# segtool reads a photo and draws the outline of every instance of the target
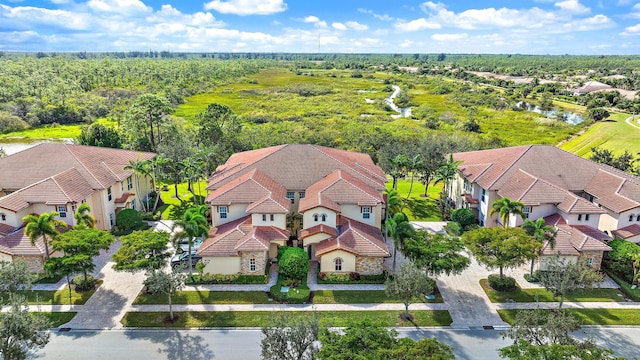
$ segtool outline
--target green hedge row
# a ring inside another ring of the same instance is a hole
[[[384,284],[387,278],[387,273],[383,272],[382,274],[376,275],[363,275],[355,272],[347,273],[331,273],[319,272],[317,280],[318,284]]]
[[[185,283],[195,285],[200,284],[268,284],[268,276],[264,275],[253,275],[231,274],[227,275],[223,274],[212,274],[206,273],[202,275],[195,274],[187,278]]]
[[[611,271],[605,268],[606,273],[619,285],[622,291],[634,301],[640,301],[640,288],[632,289],[632,285],[625,281],[621,278],[616,275]]]

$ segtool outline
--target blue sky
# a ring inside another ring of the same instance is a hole
[[[510,53],[533,54],[640,54],[640,0],[472,0],[417,1],[401,0],[213,0],[208,1],[186,0],[0,0],[0,50],[35,51],[125,51],[168,50],[174,52],[299,52],[376,53]]]

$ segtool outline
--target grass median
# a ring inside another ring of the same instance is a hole
[[[512,291],[496,291],[489,286],[487,279],[481,279],[480,284],[492,303],[503,303],[510,299],[516,302],[557,302],[560,298],[555,298],[552,293],[542,288],[522,289],[519,287]],[[569,293],[565,298],[565,302],[620,302],[624,301],[624,296],[618,289],[594,288],[595,289],[577,290]]]
[[[583,325],[640,325],[640,309],[603,309],[597,308],[599,309],[565,309],[579,318]],[[523,310],[516,310],[510,309],[508,310],[498,310],[499,314],[504,321],[510,324],[514,323],[517,312]]]
[[[196,291],[178,291],[172,298],[173,304],[263,304],[270,303],[266,292],[254,291],[219,291],[200,290]],[[138,305],[153,305],[168,304],[166,295],[155,295],[140,293],[133,304]]]
[[[19,291],[19,293],[25,297],[30,305],[84,305],[89,298],[95,293],[95,289],[93,290],[82,292],[71,291],[71,299],[70,297],[68,287],[63,289],[54,291],[46,290],[33,290]]]
[[[170,323],[165,321],[168,316],[168,312],[128,312],[121,321],[125,327],[156,327],[179,328],[226,327],[262,327],[271,323],[273,311],[258,311],[236,312],[230,311],[228,312],[179,312],[174,314],[178,317],[177,321]],[[396,326],[447,326],[451,324],[452,320],[449,312],[445,310],[431,311],[413,311],[409,312],[415,317],[413,322],[403,322],[398,316],[404,312],[399,311],[335,311],[317,312],[321,326],[338,327],[345,327],[366,319],[375,325],[391,327]],[[287,311],[288,316],[313,316],[311,311]]]
[[[313,303],[316,304],[355,304],[390,303],[402,303],[402,300],[397,299],[387,296],[383,290],[319,290],[314,292]],[[422,303],[442,303],[443,300],[440,294],[437,294],[435,299],[431,300],[422,297]]]
[[[44,316],[50,320],[52,324],[52,328],[58,327],[72,320],[76,313],[77,312],[42,312],[38,313]]]

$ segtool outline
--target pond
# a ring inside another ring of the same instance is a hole
[[[578,124],[584,121],[584,118],[580,115],[576,113],[560,110],[555,109],[549,110],[542,110],[539,106],[530,104],[530,103],[521,101],[516,104],[517,107],[525,111],[534,112],[545,116],[549,118],[555,119],[574,125]]]
[[[39,139],[17,138],[0,138],[0,147],[4,150],[7,155],[10,155],[20,151],[24,150],[42,143],[49,143],[53,142],[60,143],[72,143],[72,139]]]

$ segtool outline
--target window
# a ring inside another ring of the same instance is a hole
[[[471,182],[466,179],[465,178],[464,185],[464,192],[467,194],[471,194],[472,186],[471,187]]]
[[[585,221],[589,221],[589,214],[585,214],[585,218],[584,216]]]
[[[321,216],[321,220],[322,222],[326,222],[327,218],[327,215],[323,213]]]
[[[628,220],[629,222],[633,221],[634,215],[632,214],[630,214]]]
[[[274,214],[270,214],[270,221],[272,221],[273,223],[274,219]]]
[[[286,194],[286,198],[290,199],[290,200],[293,205],[295,198],[295,193],[293,192],[287,192]]]
[[[305,192],[299,192],[299,199],[301,199],[305,197]]]
[[[121,182],[121,192],[125,191],[124,190],[124,182]]]
[[[319,220],[319,215],[317,214],[313,214],[313,218],[314,222],[318,222]]]
[[[587,264],[591,266],[593,265],[593,258],[587,258],[586,261]]]
[[[66,218],[67,213],[66,212],[66,205],[61,205],[57,206],[57,212],[59,213],[59,217],[64,218]]]
[[[482,189],[482,202],[486,202],[487,198],[486,200],[486,190],[484,189]]]
[[[485,224],[485,218],[483,213],[480,213],[479,216],[479,224],[480,226],[484,226]]]
[[[107,190],[107,193],[108,201],[111,201],[112,199],[112,189],[110,186]]]
[[[109,215],[110,226],[114,226],[114,215],[115,214],[111,213]]]
[[[227,206],[219,206],[218,209],[219,215],[221,219],[226,219],[227,217]]]
[[[335,271],[342,271],[342,266],[343,260],[340,258],[335,258],[334,261],[335,267]]]
[[[582,221],[582,214],[578,214],[577,221]]]
[[[6,214],[4,213],[0,213],[0,218],[2,221],[6,221]]]
[[[368,219],[370,218],[371,208],[370,206],[364,206],[360,208],[362,209],[361,210],[363,219]]]
[[[130,190],[133,188],[132,176],[129,176],[126,181],[127,181],[127,189]]]
[[[639,222],[640,222],[640,215],[639,215],[636,217],[636,221]]]
[[[249,268],[250,272],[255,272],[256,270],[256,260],[255,258],[251,258],[249,261]]]
[[[266,214],[262,214],[262,221],[265,222],[266,222]]]
[[[523,207],[524,218],[527,219],[528,219],[532,209],[532,207],[528,206],[524,206],[526,207]]]

